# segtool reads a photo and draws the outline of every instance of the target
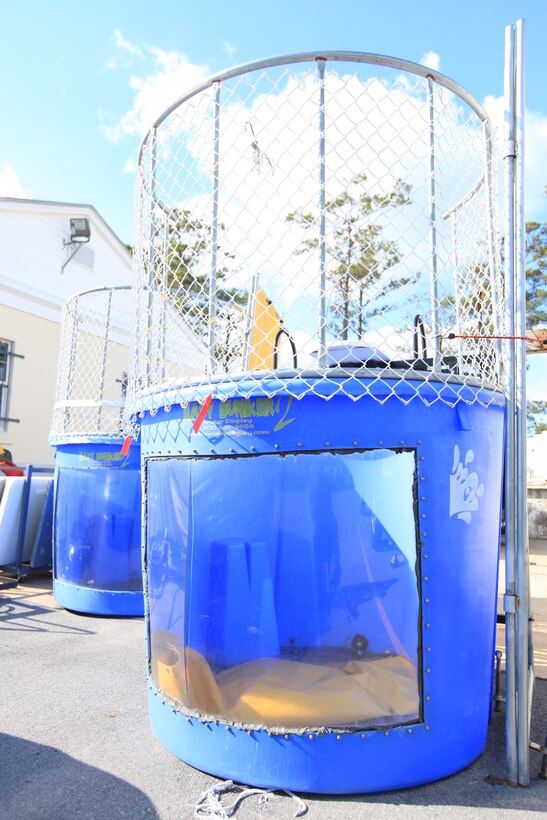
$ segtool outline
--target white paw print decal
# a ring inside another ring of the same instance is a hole
[[[462,463],[461,462],[459,445],[454,446],[454,456],[452,472],[450,478],[450,517],[454,516],[467,523],[471,522],[472,513],[478,511],[479,499],[484,493],[484,485],[480,483],[477,472],[470,472],[468,467],[474,460],[474,454],[472,450],[468,450]]]

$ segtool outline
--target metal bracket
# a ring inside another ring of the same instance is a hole
[[[69,247],[73,250],[68,256],[64,263],[61,267],[61,273],[63,273],[65,268],[78,252],[84,243],[80,242],[69,242],[65,241],[63,246]]]
[[[514,594],[505,594],[503,598],[504,611],[508,614],[516,614],[519,609],[520,600],[518,596]]]
[[[505,151],[503,159],[512,158],[517,158],[517,144],[515,140],[506,140],[505,145]]]

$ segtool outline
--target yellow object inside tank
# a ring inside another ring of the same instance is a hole
[[[365,659],[358,659],[327,665],[274,658],[257,659],[222,671],[215,677],[206,659],[191,648],[185,649],[185,664],[179,650],[171,644],[159,653],[157,661],[157,683],[164,692],[189,708],[210,716],[236,722],[291,727],[360,725],[392,715],[409,719],[418,716],[419,697],[416,667],[408,660],[400,656],[388,655]]]
[[[247,365],[249,370],[265,370],[273,368],[275,345],[275,339],[282,325],[282,321],[274,307],[262,289],[258,289],[255,300],[255,307],[250,345],[250,353]]]

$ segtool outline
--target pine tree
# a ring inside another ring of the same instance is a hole
[[[388,304],[387,296],[393,290],[407,283],[409,279],[385,276],[386,272],[401,260],[396,243],[383,237],[383,226],[377,222],[377,214],[409,204],[410,186],[399,180],[388,194],[371,194],[365,187],[367,177],[365,173],[359,173],[350,180],[345,191],[325,204],[326,216],[331,227],[329,234],[331,241],[327,245],[327,253],[330,260],[328,278],[334,289],[334,298],[329,305],[329,327],[340,339],[347,340],[350,333],[361,337],[365,330],[367,320],[382,312]],[[298,255],[307,253],[318,248],[318,215],[297,211],[287,214],[286,221],[297,223],[307,232],[314,233],[302,241],[294,253]]]

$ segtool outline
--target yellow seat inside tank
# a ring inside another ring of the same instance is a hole
[[[190,648],[185,649],[186,665],[179,651],[172,644],[159,654],[157,662],[157,682],[163,691],[189,708],[209,716],[220,717],[229,721],[278,727],[339,726],[365,723],[391,716],[409,719],[418,715],[419,697],[416,668],[406,657],[389,655],[326,665],[274,658],[258,659],[222,671],[215,677],[206,659]]]

